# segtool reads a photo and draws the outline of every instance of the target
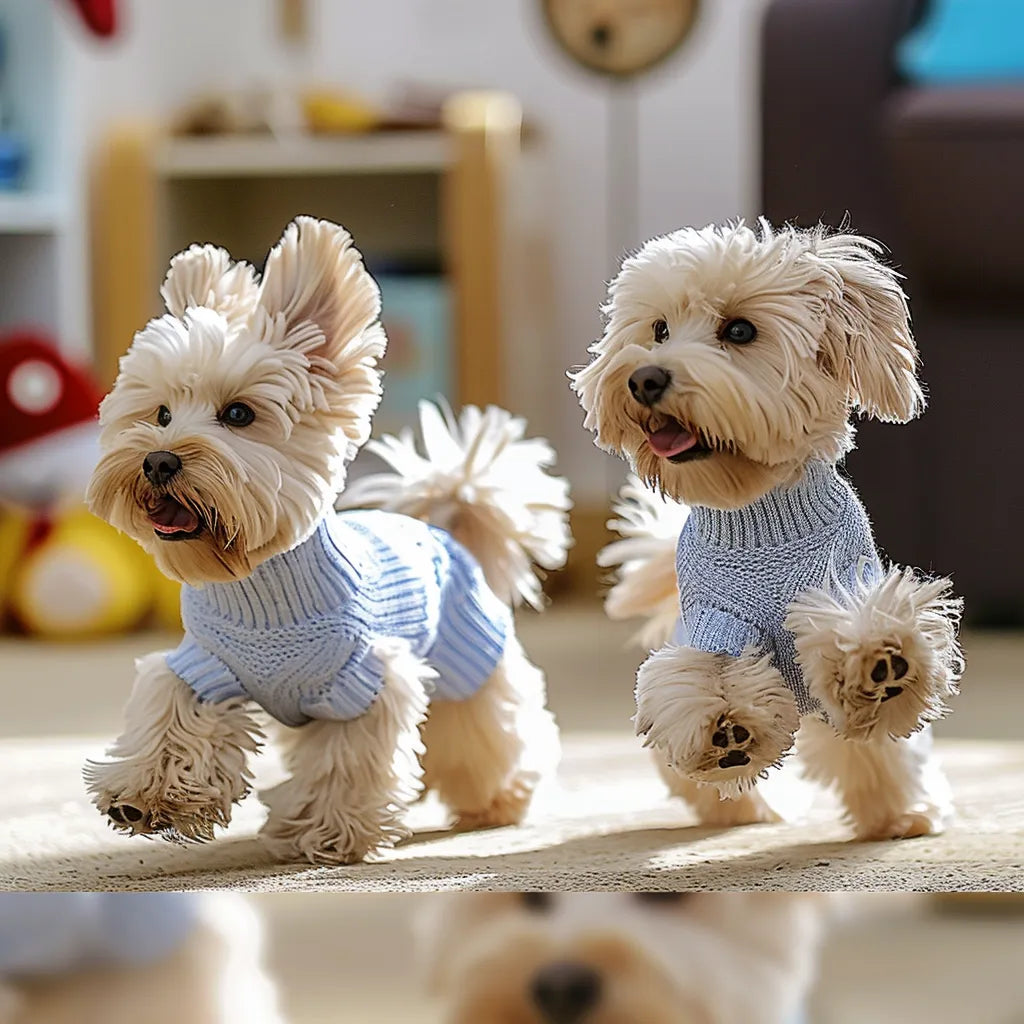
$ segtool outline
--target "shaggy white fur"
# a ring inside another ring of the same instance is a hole
[[[876,734],[902,738],[948,713],[945,700],[956,693],[964,664],[956,632],[962,604],[951,596],[952,583],[946,579],[921,580],[910,568],[893,567],[876,585],[841,594],[841,600],[824,591],[807,591],[790,607],[786,625],[795,635],[798,659],[812,695],[821,701],[837,729],[848,739],[867,739]],[[887,689],[898,690],[899,699],[886,699]]]
[[[103,455],[88,490],[92,509],[150,550],[165,573],[194,587],[243,579],[264,561],[305,541],[331,510],[352,456],[367,439],[381,391],[377,361],[384,351],[379,292],[349,234],[337,225],[300,216],[271,251],[261,278],[214,246],[194,246],[173,260],[162,291],[169,311],[137,334],[101,412]],[[324,863],[351,863],[403,836],[402,813],[421,789],[421,733],[442,748],[428,754],[428,774],[463,824],[508,824],[523,817],[538,779],[557,762],[557,731],[545,705],[543,675],[525,659],[513,634],[489,682],[463,707],[439,705],[426,724],[430,668],[394,638],[383,638],[378,652],[386,665],[383,690],[366,716],[349,722],[317,721],[284,735],[290,778],[265,796],[271,813],[262,836],[276,856]],[[383,504],[450,530],[476,558],[487,581],[505,601],[540,603],[540,583],[533,565],[550,570],[563,564],[569,544],[567,483],[547,473],[555,455],[544,440],[525,438],[525,422],[500,409],[465,409],[458,418],[425,405],[420,411],[426,457],[418,455],[411,435],[381,441],[376,450],[397,470],[365,482],[361,504]],[[156,653],[141,661],[124,733],[110,751],[111,761],[87,767],[86,777],[97,805],[121,831],[208,840],[249,788],[245,760],[262,738],[246,702],[201,703]],[[174,467],[164,479],[154,472],[151,457]]]
[[[589,349],[593,359],[570,375],[598,446],[627,458],[638,478],[670,501],[734,511],[802,478],[809,462],[839,460],[853,445],[852,411],[902,423],[925,407],[907,304],[897,273],[882,262],[880,245],[852,233],[773,228],[763,220],[753,229],[741,223],[681,230],[651,241],[627,259],[610,287],[603,336]],[[919,809],[943,804],[920,795],[935,791],[935,769],[918,744],[895,743],[946,713],[964,667],[956,636],[961,606],[946,579],[929,580],[895,567],[873,584],[851,592],[811,588],[784,609],[805,682],[838,731],[835,749],[820,741],[804,745],[819,778],[834,782],[845,796],[860,837],[911,835],[941,827],[942,814]],[[636,729],[674,771],[735,798],[792,746],[798,715],[782,678],[761,650],[749,648],[736,658],[668,644],[645,661],[638,674]],[[674,553],[653,497],[640,497],[631,481],[617,510],[623,539],[602,553],[601,564],[621,566],[607,605],[609,614],[646,616],[644,640],[664,640],[670,630],[668,607]],[[721,813],[758,819],[763,809],[747,807]]]
[[[790,894],[530,893],[522,894],[440,894],[429,900],[418,921],[420,957],[427,983],[442,999],[444,1024],[477,1024],[482,1021],[527,1024],[583,1020],[597,1024],[786,1024],[795,1018],[813,977],[818,945],[835,902],[826,896]]]
[[[428,520],[451,533],[478,557],[491,590],[512,606],[524,601],[537,608],[542,604],[541,582],[535,568],[556,569],[563,565],[571,542],[566,515],[571,507],[567,481],[544,472],[555,461],[555,452],[543,438],[524,439],[526,421],[498,407],[464,407],[457,418],[446,405],[419,403],[422,455],[411,430],[370,442],[366,447],[390,465],[395,472],[369,475],[358,480],[342,495],[342,508],[373,507]]]
[[[616,620],[643,617],[645,621],[633,640],[648,651],[660,647],[670,639],[679,617],[679,592],[674,564],[676,544],[689,512],[686,506],[648,488],[634,474],[630,474],[613,507],[615,517],[606,525],[621,537],[598,552],[598,566],[614,569],[614,584],[605,597],[604,608],[609,617]]]
[[[136,680],[125,711],[125,731],[107,753],[114,760],[88,763],[83,773],[95,805],[115,826],[134,834],[158,834],[172,840],[212,840],[215,827],[229,824],[232,807],[248,793],[250,776],[246,764],[247,757],[258,749],[263,736],[251,708],[237,699],[214,705],[201,703],[191,689],[167,668],[164,652],[156,652],[137,660]]]
[[[299,729],[284,730],[282,750],[290,778],[260,796],[271,812],[260,836],[274,857],[284,861],[304,859],[313,863],[348,864],[362,860],[372,851],[388,848],[409,834],[402,823],[405,812],[422,789],[420,757],[424,751],[419,730],[427,715],[426,685],[437,674],[409,651],[407,642],[391,639],[376,650],[385,667],[385,685],[378,700],[365,715],[350,721],[314,721]]]
[[[769,656],[748,648],[739,659],[670,644],[653,653],[640,667],[637,679],[635,728],[647,746],[656,747],[674,769],[697,782],[713,783],[724,797],[734,797],[750,787],[766,769],[778,763],[793,744],[799,718],[795,700]],[[724,743],[715,742],[719,732],[729,736],[729,746],[744,751],[750,759],[744,766],[725,769],[718,767]]]

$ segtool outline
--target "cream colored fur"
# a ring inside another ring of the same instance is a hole
[[[497,407],[464,406],[457,418],[446,405],[419,403],[421,455],[412,431],[371,441],[367,447],[392,467],[393,472],[369,475],[355,482],[342,497],[343,507],[375,507],[423,519],[445,529],[474,553],[493,592],[513,606],[524,601],[537,608],[542,604],[541,580],[536,569],[560,569],[572,543],[566,515],[571,507],[567,481],[544,471],[554,463],[554,450],[541,438],[524,438],[526,422]]]
[[[526,811],[532,795],[541,780],[552,776],[560,759],[560,743],[554,719],[546,707],[544,674],[528,661],[517,639],[511,638],[498,669],[476,695],[464,701],[434,701],[422,730],[426,749],[423,762],[425,787],[436,791],[462,828],[492,827],[519,823]]]
[[[674,769],[698,783],[713,784],[724,797],[734,797],[755,784],[758,775],[779,762],[793,744],[799,720],[795,699],[768,656],[748,648],[739,659],[669,644],[651,655],[641,666],[637,676],[635,728],[647,746],[655,747]],[[712,740],[718,731],[744,728],[749,737],[734,745],[749,755],[750,762],[742,767],[722,769],[717,764],[722,751]]]
[[[858,840],[875,840],[913,837],[941,833],[954,812],[949,784],[931,753],[931,732],[926,729],[908,738],[896,738],[880,735],[866,741],[843,739],[826,722],[807,720],[801,730],[798,741],[799,754],[809,777],[836,788]]]
[[[218,704],[202,704],[188,686],[167,668],[163,651],[138,659],[136,681],[125,711],[125,726],[121,738],[108,750],[109,762],[90,762],[83,772],[94,803],[115,827],[130,834],[158,833],[171,840],[212,840],[215,827],[229,824],[232,808],[250,790],[247,757],[258,749],[263,736],[250,708],[243,701],[233,700]]]
[[[177,952],[155,963],[142,966],[82,971],[24,981],[19,986],[0,984],[0,1023],[5,1024],[135,1024],[143,1016],[148,1024],[180,1024],[184,1012],[190,1024],[284,1024],[275,985],[263,966],[263,923],[244,898],[230,893],[204,894],[200,925]]]
[[[421,727],[427,712],[426,687],[436,673],[410,652],[406,642],[392,639],[374,651],[384,665],[384,687],[368,713],[350,721],[317,721],[284,732],[282,751],[290,778],[260,797],[271,812],[260,836],[275,858],[285,861],[304,859],[312,863],[349,864],[362,860],[371,852],[389,847],[409,834],[403,824],[404,813],[421,791]]]
[[[632,473],[621,489],[613,511],[616,517],[608,522],[608,528],[621,536],[598,553],[598,566],[614,569],[614,584],[605,597],[604,608],[609,617],[615,620],[637,618],[646,620],[633,640],[648,651],[660,647],[669,640],[679,617],[679,596],[675,565],[675,554],[678,538],[689,512],[686,506],[650,490]]]
[[[962,603],[952,597],[952,583],[946,579],[921,580],[909,568],[892,567],[879,583],[836,598],[824,591],[807,591],[791,605],[785,626],[795,634],[799,663],[812,695],[823,703],[837,729],[848,739],[866,739],[874,735],[904,737],[948,713],[944,700],[956,694],[964,663],[956,634]],[[881,683],[872,679],[872,670],[882,661],[891,662],[894,655],[903,658],[909,666],[906,674],[895,680],[892,671]],[[883,700],[886,684],[897,684],[903,689],[898,699]]]
[[[820,895],[731,893],[687,894],[677,902],[652,903],[635,893],[551,893],[541,905],[518,894],[437,894],[428,901],[418,922],[420,957],[427,983],[441,1000],[443,1024],[545,1024],[552,1019],[541,1013],[534,993],[538,978],[553,965],[573,964],[596,973],[600,989],[584,1020],[590,1024],[789,1024],[813,979],[818,944],[834,902]]]
[[[610,287],[603,336],[590,348],[591,362],[570,375],[597,444],[626,458],[640,480],[669,500],[726,509],[743,507],[774,487],[798,480],[808,460],[838,461],[853,445],[852,412],[903,423],[925,407],[906,299],[897,273],[882,262],[879,244],[848,232],[776,230],[762,220],[754,229],[741,223],[682,230],[652,240],[628,258]],[[894,567],[875,586],[837,597],[818,590],[801,595],[788,609],[787,628],[795,633],[799,660],[809,687],[846,741],[905,737],[946,713],[964,667],[956,637],[961,606],[946,579],[928,580]],[[792,747],[797,715],[782,697],[782,678],[751,649],[738,659],[708,655],[669,643],[649,658],[638,673],[636,729],[678,773],[734,796]],[[670,629],[667,580],[674,553],[647,511],[625,518],[628,539],[611,546],[601,561],[621,565],[608,612],[646,618],[646,639],[665,639]],[[844,758],[843,787],[856,791],[850,772],[863,771],[866,805],[875,792],[882,822],[858,833],[914,834],[899,824],[918,805],[914,780],[923,770],[910,756],[885,760],[871,744]],[[658,455],[648,438],[664,427],[687,431],[704,456],[670,459]],[[628,380],[642,367],[655,367],[669,376],[653,403],[634,398]],[[728,750],[759,751],[744,768],[718,767],[722,736],[739,724],[743,743],[728,742]],[[743,342],[731,341],[727,329],[738,319],[753,325],[757,333]],[[639,508],[654,508],[654,495],[639,498]],[[812,756],[825,756],[820,745],[810,744]],[[923,815],[936,829],[941,815]],[[626,501],[638,502],[634,483]]]
[[[261,279],[214,246],[194,246],[173,260],[162,292],[169,312],[137,333],[101,413],[103,455],[88,490],[92,509],[150,550],[165,574],[194,586],[243,578],[265,560],[304,541],[331,510],[353,455],[367,439],[381,391],[377,361],[385,350],[379,291],[344,228],[300,216],[270,253]],[[466,408],[459,417],[425,406],[421,413],[426,458],[417,454],[412,436],[382,442],[377,449],[399,472],[372,478],[367,492],[384,504],[450,529],[479,561],[484,575],[501,598],[540,603],[540,582],[532,566],[560,567],[569,544],[567,483],[546,473],[555,456],[546,441],[525,438],[525,423],[502,410]],[[421,788],[420,741],[430,670],[396,641],[384,640],[380,652],[387,666],[384,689],[367,715],[352,722],[315,722],[285,734],[285,758],[292,776],[266,796],[271,813],[262,835],[275,855],[321,863],[352,863],[403,836],[402,813]],[[122,831],[207,840],[248,790],[245,759],[260,739],[250,711],[241,701],[202,705],[156,654],[141,661],[124,733],[110,751],[111,760],[86,769],[95,802]],[[463,823],[502,824],[520,819],[541,773],[552,771],[557,749],[554,722],[544,708],[544,679],[509,635],[507,653],[492,678],[464,709],[442,709],[429,728],[452,752],[435,751],[429,769]],[[169,539],[154,527],[154,506],[171,501],[199,525]],[[175,453],[182,465],[167,481],[153,483],[142,469],[147,454],[162,451]],[[247,425],[234,425],[221,413],[240,400],[255,414]],[[476,788],[460,785],[457,772],[477,780]]]

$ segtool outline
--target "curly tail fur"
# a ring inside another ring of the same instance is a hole
[[[617,517],[608,522],[609,529],[619,534],[622,539],[612,542],[599,552],[597,560],[600,567],[615,568],[614,584],[605,598],[605,612],[611,619],[643,618],[647,620],[634,637],[635,642],[650,650],[661,647],[671,636],[679,615],[679,601],[675,565],[676,543],[689,512],[687,507],[652,491],[635,475],[631,474],[620,490],[613,510]]]
[[[571,540],[568,523],[569,497],[568,481],[546,472],[556,457],[550,445],[541,438],[524,438],[525,421],[498,407],[464,406],[457,418],[449,407],[422,401],[419,406],[422,455],[411,430],[369,442],[367,447],[391,466],[393,470],[356,480],[342,496],[343,507],[375,507],[412,516],[447,530],[477,558],[491,589],[513,606],[524,601],[537,608],[542,605],[541,578],[535,566],[545,571],[563,566]]]

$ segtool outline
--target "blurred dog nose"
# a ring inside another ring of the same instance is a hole
[[[653,406],[663,395],[671,379],[670,373],[658,366],[648,365],[636,370],[630,377],[628,382],[629,390],[636,401],[647,406]]]
[[[162,485],[172,478],[181,468],[182,464],[180,458],[173,453],[166,451],[156,451],[148,454],[145,458],[143,464],[143,471],[147,480],[154,485]]]
[[[591,31],[591,38],[594,45],[600,49],[604,49],[610,44],[612,36],[611,26],[601,23],[594,26]]]
[[[597,1005],[601,992],[601,977],[596,971],[586,965],[570,962],[559,962],[547,965],[534,976],[531,987],[533,1001],[542,1014],[547,1024],[577,1024],[583,1020],[587,1012]]]

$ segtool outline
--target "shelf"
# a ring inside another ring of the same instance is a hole
[[[56,233],[62,226],[63,219],[61,209],[53,195],[12,192],[0,192],[0,234],[43,234]]]
[[[453,157],[450,137],[442,131],[397,131],[334,137],[300,136],[284,139],[267,136],[238,136],[218,138],[172,138],[162,143],[155,153],[155,170],[166,178],[260,177],[283,175],[314,175],[440,172],[448,167]]]

